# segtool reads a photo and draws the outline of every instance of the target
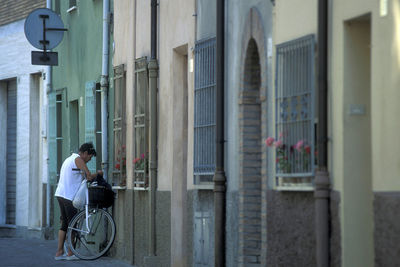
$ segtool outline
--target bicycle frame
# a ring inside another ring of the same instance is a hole
[[[76,231],[86,233],[84,234],[89,234],[91,231],[89,224],[89,195],[88,190],[86,190],[85,195],[86,200],[85,203],[85,217],[86,229],[88,230],[83,230],[75,228],[70,228]],[[85,183],[88,184],[88,182]]]

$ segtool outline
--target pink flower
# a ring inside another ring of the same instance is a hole
[[[120,168],[120,164],[118,162],[115,166],[115,168],[119,170]]]
[[[274,142],[275,147],[279,148],[280,147],[282,146],[282,141],[280,140],[278,140]]]
[[[295,149],[299,151],[300,152],[302,147],[304,144],[304,140],[299,140],[295,146]]]
[[[141,158],[144,159],[145,158],[145,154],[143,154],[145,153],[141,154]]]
[[[268,146],[272,146],[274,142],[275,141],[273,137],[268,137],[265,141],[266,145]]]
[[[140,158],[136,158],[133,160],[133,164],[136,164],[139,160],[140,162]]]

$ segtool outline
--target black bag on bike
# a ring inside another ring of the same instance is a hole
[[[101,208],[107,208],[113,205],[113,203],[115,198],[115,194],[112,190],[107,188],[103,186],[91,186],[88,188],[89,196],[89,206],[95,206]]]
[[[102,176],[98,174],[94,182],[98,185],[94,186],[94,185],[89,186],[89,205],[92,206],[96,206],[100,208],[107,208],[113,205],[114,200],[115,198],[115,194],[112,190],[112,189],[111,185],[106,182]]]

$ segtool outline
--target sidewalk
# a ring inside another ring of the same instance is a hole
[[[126,262],[125,262],[111,258],[105,257],[92,261],[85,261],[81,260],[75,261],[55,261],[54,256],[57,246],[57,240],[26,239],[18,238],[0,238],[0,266],[9,267],[42,267],[65,266],[104,267],[134,267]]]

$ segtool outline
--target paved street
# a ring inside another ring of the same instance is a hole
[[[16,238],[0,238],[0,267],[25,267],[70,266],[84,266],[91,267],[89,266],[104,267],[131,267],[133,266],[125,262],[106,257],[103,257],[97,260],[91,261],[55,261],[54,256],[58,241],[54,240],[28,239]]]

